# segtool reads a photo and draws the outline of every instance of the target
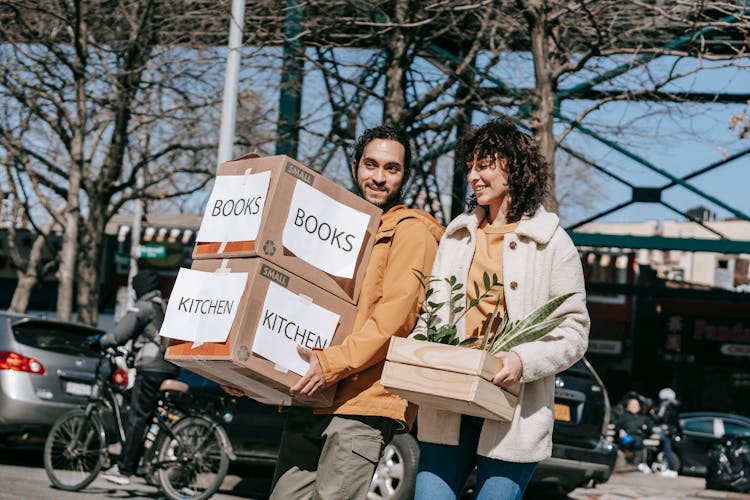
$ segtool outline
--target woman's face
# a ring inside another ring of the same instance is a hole
[[[507,170],[507,161],[497,156],[491,157],[479,158],[475,155],[473,160],[467,163],[466,167],[467,171],[467,182],[474,192],[476,196],[478,204],[482,206],[488,206],[491,210],[500,208],[503,203],[507,201],[509,192]]]

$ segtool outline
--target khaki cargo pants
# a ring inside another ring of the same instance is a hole
[[[371,416],[315,415],[310,409],[294,407],[289,410],[282,435],[279,456],[275,470],[271,500],[350,500],[365,499],[373,475],[385,446],[392,439],[396,423],[392,418]]]

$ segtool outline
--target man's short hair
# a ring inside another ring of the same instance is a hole
[[[403,185],[409,177],[411,172],[411,149],[408,137],[405,131],[399,128],[387,125],[380,126],[368,129],[359,137],[355,145],[353,161],[355,173],[366,146],[374,139],[391,140],[400,143],[404,149],[404,172]]]

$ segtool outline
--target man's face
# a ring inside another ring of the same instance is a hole
[[[397,141],[384,139],[374,139],[365,146],[361,159],[355,170],[353,165],[353,172],[361,193],[366,200],[382,209],[389,209],[399,198],[400,192],[404,178],[404,146]]]

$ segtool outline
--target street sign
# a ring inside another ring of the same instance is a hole
[[[117,252],[115,255],[115,263],[121,265],[125,266],[129,265],[130,261],[130,256],[126,254]]]
[[[161,259],[166,257],[167,253],[166,246],[162,245],[148,244],[141,244],[140,247],[140,255],[142,258],[146,258]]]

